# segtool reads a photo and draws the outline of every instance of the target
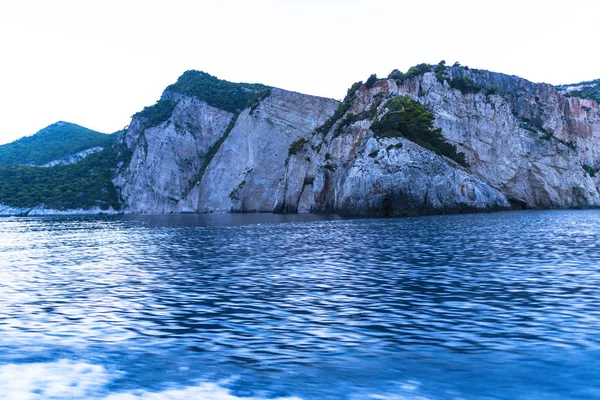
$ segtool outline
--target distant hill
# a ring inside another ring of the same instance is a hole
[[[561,94],[572,97],[576,97],[588,99],[592,99],[600,103],[600,79],[596,80],[572,84],[556,86]]]
[[[25,208],[38,206],[42,204],[47,208],[60,210],[98,207],[105,210],[111,207],[118,211],[121,207],[116,189],[111,181],[120,162],[126,162],[128,153],[122,151],[118,145],[113,145],[88,156],[76,163],[68,165],[57,165],[45,168],[22,165],[7,165],[0,167],[0,204],[16,207]]]
[[[59,121],[41,130],[32,136],[24,137],[11,143],[0,146],[0,166],[9,165],[34,165],[38,166],[90,148],[111,146],[114,142],[116,135],[103,134],[72,123]]]

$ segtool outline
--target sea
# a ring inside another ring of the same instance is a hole
[[[381,219],[349,219],[331,215],[214,214],[208,215],[25,217],[0,218],[0,399],[162,400],[166,399],[393,400],[483,399],[529,400],[600,399],[600,210],[563,210],[510,212]]]

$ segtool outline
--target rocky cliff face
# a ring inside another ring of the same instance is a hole
[[[147,127],[142,119],[134,117],[124,137],[125,144],[132,152],[131,160],[116,178],[115,185],[120,188],[123,201],[132,212],[158,214],[180,211],[194,211],[190,209],[182,209],[180,203],[186,198],[196,174],[201,168],[209,150],[225,132],[233,117],[232,113],[209,106],[207,103],[192,97],[178,96],[176,105],[169,119],[157,126]]]
[[[599,181],[592,176],[600,166],[600,110],[596,101],[563,96],[551,85],[535,84],[516,77],[458,67],[447,67],[441,80],[433,71],[422,73],[405,80],[384,79],[361,86],[343,102],[275,89],[243,111],[225,111],[189,94],[167,93],[175,106],[170,117],[156,126],[148,127],[143,118],[135,116],[124,137],[125,143],[133,157],[114,180],[129,211],[143,213],[196,212],[332,212],[344,214],[401,215],[505,209],[512,207],[594,207],[600,205]],[[383,137],[373,134],[373,123],[388,113],[389,99],[405,95],[430,110],[445,139],[465,155],[466,166],[410,141],[403,136]],[[461,80],[473,85],[468,91],[452,87]]]
[[[584,168],[597,169],[600,158],[600,115],[597,103],[591,100],[562,97],[553,86],[545,84],[535,84],[519,78],[482,71],[473,71],[460,68],[450,68],[450,76],[466,76],[483,88],[498,87],[498,93],[489,95],[478,93],[463,94],[459,90],[450,88],[447,83],[440,84],[430,72],[406,87],[390,88],[391,92],[405,92],[431,109],[436,114],[436,125],[442,128],[444,136],[466,154],[470,171],[504,193],[508,198],[528,207],[580,207],[597,206],[600,202],[596,183]]]

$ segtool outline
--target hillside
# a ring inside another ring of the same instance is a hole
[[[112,145],[115,139],[115,135],[109,135],[97,132],[72,123],[59,121],[39,131],[35,135],[24,137],[11,143],[0,146],[0,166],[9,165],[34,165],[39,166],[94,147],[104,147]]]
[[[558,90],[564,95],[572,97],[577,97],[585,99],[590,99],[594,100],[600,104],[600,79],[591,81],[583,82],[575,84],[563,85],[557,86]]]
[[[111,208],[117,210],[121,209],[118,192],[112,182],[113,178],[120,163],[126,160],[126,153],[118,146],[111,146],[91,155],[74,164],[66,165],[57,165],[45,168],[21,165],[7,165],[0,168],[0,204],[25,210],[42,205],[46,208],[58,210],[98,208],[104,210]]]

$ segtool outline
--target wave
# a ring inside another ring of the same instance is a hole
[[[0,365],[0,400],[68,400],[78,399],[101,400],[258,400],[267,400],[266,398],[252,397],[239,397],[233,394],[224,386],[231,381],[211,382],[199,382],[194,385],[181,388],[167,388],[161,391],[150,391],[142,389],[118,392],[110,392],[107,387],[120,373],[108,371],[103,366],[70,360],[61,360],[56,362]],[[409,381],[397,387],[394,394],[360,394],[350,395],[348,399],[395,400],[428,400],[424,397],[417,395],[419,382]],[[268,400],[303,400],[298,397],[279,397]]]
[[[264,400],[257,398],[237,397],[233,395],[226,389],[214,383],[203,383],[197,386],[188,387],[181,389],[175,389],[158,392],[136,391],[136,392],[112,394],[104,399],[106,400],[186,400],[195,399],[218,400]],[[279,398],[279,400],[302,400],[296,397],[288,397],[286,398]]]
[[[57,362],[45,363],[15,364],[0,365],[0,400],[21,400],[89,398],[93,393],[101,390],[112,379],[109,373],[101,366],[67,360],[62,360]]]
[[[192,399],[213,400],[267,400],[253,397],[237,397],[228,390],[217,383],[203,382],[196,385],[178,389],[169,389],[158,392],[139,390],[106,394],[105,388],[118,374],[109,372],[102,366],[68,360],[61,360],[56,362],[44,363],[14,364],[0,365],[0,400],[52,400],[71,399],[118,400],[186,400]],[[277,400],[302,400],[296,397],[277,398]]]

